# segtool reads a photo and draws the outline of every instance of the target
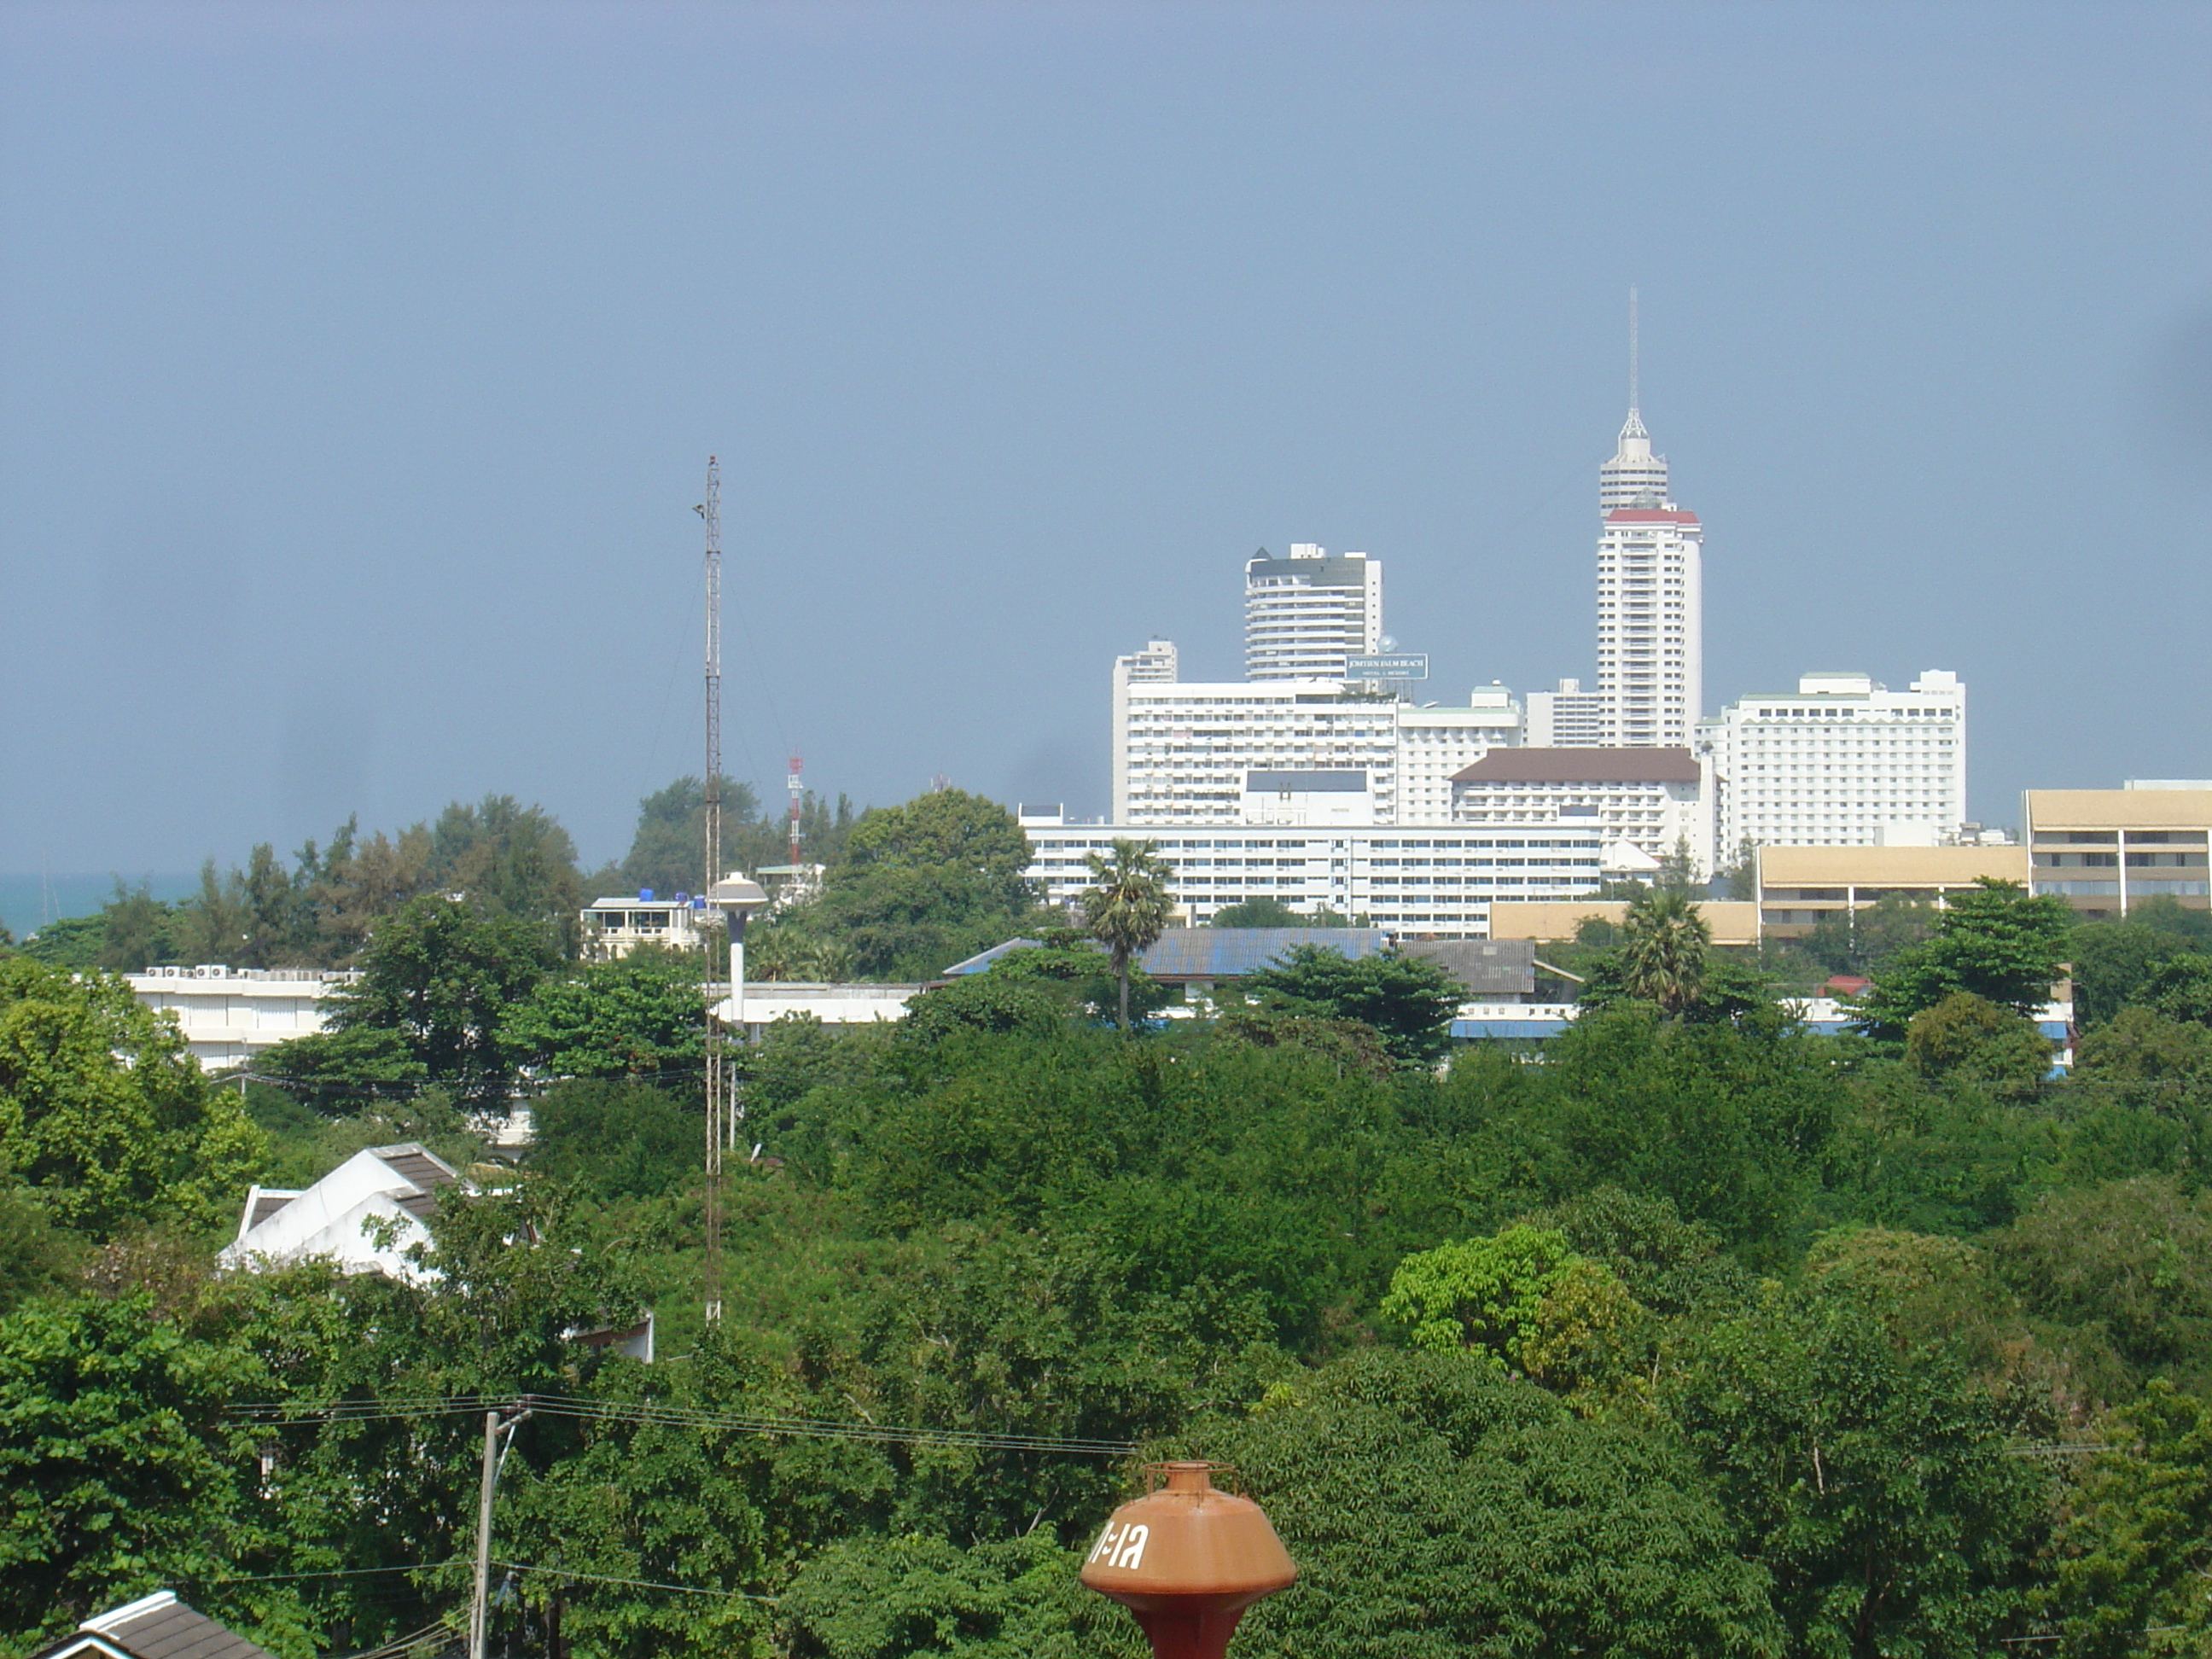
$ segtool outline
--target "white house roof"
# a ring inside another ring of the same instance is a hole
[[[434,1210],[441,1188],[462,1183],[459,1173],[418,1143],[406,1142],[362,1150],[307,1189],[280,1189],[254,1186],[249,1189],[236,1238],[220,1257],[225,1266],[245,1267],[319,1258],[332,1260],[345,1271],[375,1271],[405,1278],[416,1272],[404,1254],[410,1245],[428,1238],[425,1219]],[[380,1243],[370,1230],[372,1223],[384,1223],[389,1242]]]

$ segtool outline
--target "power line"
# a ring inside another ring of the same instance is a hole
[[[233,1575],[204,1579],[198,1582],[211,1584],[271,1582],[290,1580],[351,1577],[404,1572],[428,1571],[468,1565],[466,1561],[459,1559],[438,1564],[404,1564],[378,1567],[322,1570],[251,1575]]]
[[[395,1401],[361,1401],[242,1402],[227,1414],[264,1421],[368,1422],[472,1413],[507,1405],[525,1405],[540,1416],[762,1435],[1046,1455],[1121,1457],[1135,1454],[1133,1442],[1089,1437],[1000,1434],[840,1420],[728,1413],[636,1403],[588,1401],[568,1396],[528,1395],[518,1398],[474,1396]]]
[[[563,1568],[500,1561],[492,1564],[508,1571],[532,1573],[568,1580],[674,1591],[691,1595],[750,1600],[775,1605],[780,1597],[734,1590],[727,1590],[592,1574]]]

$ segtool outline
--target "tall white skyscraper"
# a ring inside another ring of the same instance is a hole
[[[1702,527],[1693,514],[1680,509],[1670,497],[1667,460],[1655,453],[1639,414],[1640,371],[1637,294],[1631,289],[1630,408],[1613,458],[1601,466],[1600,507],[1602,522],[1597,556],[1597,694],[1602,746],[1686,747],[1702,712]]]
[[[1319,544],[1296,544],[1284,560],[1272,557],[1264,551],[1247,562],[1245,589],[1246,678],[1249,681],[1345,678],[1346,657],[1379,652],[1382,637],[1381,562],[1358,551],[1331,557]]]
[[[1603,746],[1686,747],[1700,713],[1702,689],[1701,593],[1702,528],[1695,514],[1664,500],[1659,504],[1617,507],[1606,513],[1597,550],[1597,696],[1601,698]],[[1642,429],[1632,412],[1630,428]]]

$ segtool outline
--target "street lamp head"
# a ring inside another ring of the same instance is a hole
[[[732,874],[712,884],[706,895],[708,905],[713,908],[741,919],[747,918],[768,904],[768,896],[763,888],[757,882],[740,875]]]

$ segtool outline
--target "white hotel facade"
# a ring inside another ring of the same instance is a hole
[[[1893,692],[1862,673],[1813,673],[1801,677],[1796,692],[1745,696],[1698,727],[1695,747],[1714,773],[1717,841],[1724,860],[1745,845],[1849,846],[1949,844],[1958,840],[1966,817],[1966,690],[1954,672],[1929,669],[1904,691]]]
[[[1091,882],[1085,855],[1108,852],[1115,839],[1149,841],[1175,872],[1172,895],[1194,922],[1203,923],[1224,906],[1264,896],[1309,912],[1322,906],[1382,927],[1443,939],[1488,937],[1490,909],[1498,902],[1591,897],[1602,880],[1603,847],[1597,829],[1566,823],[1509,827],[1305,824],[1104,825],[1067,822],[1059,812],[1024,809],[1020,821],[1034,850],[1029,873],[1052,904],[1072,903]]]
[[[1419,706],[1348,690],[1341,681],[1183,682],[1154,678],[1164,665],[1172,673],[1174,647],[1156,640],[1144,652],[1116,660],[1113,678],[1111,821],[1121,824],[1234,823],[1243,820],[1247,781],[1253,772],[1325,771],[1363,774],[1368,823],[1449,822],[1453,775],[1493,749],[1520,742],[1521,712],[1504,687],[1480,688],[1464,706]]]

